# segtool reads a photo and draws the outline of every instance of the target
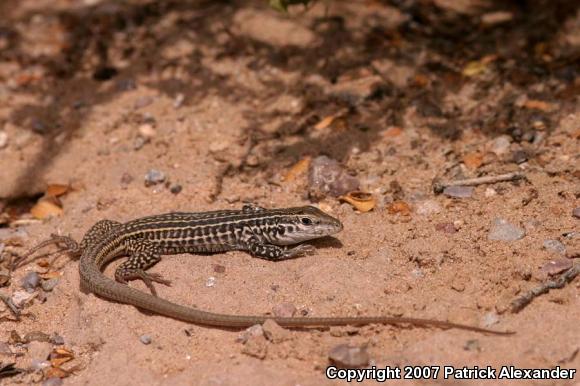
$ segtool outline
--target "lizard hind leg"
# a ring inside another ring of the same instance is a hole
[[[119,282],[125,284],[129,281],[134,280],[139,280],[143,281],[153,295],[157,297],[157,293],[153,283],[154,282],[169,286],[172,285],[170,281],[163,278],[160,274],[152,273],[148,273],[145,271],[161,260],[160,254],[156,252],[154,247],[146,240],[129,240],[127,243],[127,250],[129,257],[126,261],[119,265],[115,272],[115,279]]]

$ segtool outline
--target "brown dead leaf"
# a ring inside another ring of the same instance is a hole
[[[42,198],[30,209],[30,213],[37,219],[43,219],[54,216],[62,216],[63,210],[54,200],[50,200],[46,198]]]
[[[532,100],[528,100],[524,103],[524,107],[528,109],[539,110],[544,112],[548,112],[553,111],[555,107],[553,104],[539,100],[535,100],[531,99]]]
[[[64,378],[69,377],[70,373],[58,367],[49,367],[44,371],[45,377],[45,378],[49,379],[50,378]]]
[[[479,60],[468,62],[466,66],[463,68],[462,73],[465,76],[470,77],[479,75],[487,71],[489,64],[497,59],[497,55],[487,55]]]
[[[48,280],[56,278],[60,278],[62,275],[62,273],[60,272],[54,271],[50,271],[48,272],[39,274],[39,276],[43,279]]]
[[[463,162],[468,168],[473,170],[478,168],[482,165],[483,161],[483,154],[476,152],[472,153],[469,153],[463,156]]]
[[[337,117],[337,115],[331,115],[325,117],[314,126],[314,129],[317,130],[321,130],[326,128],[330,126],[334,121]]]
[[[47,196],[51,196],[56,197],[66,194],[70,189],[70,185],[58,184],[49,184],[47,188],[45,193]]]
[[[367,212],[372,210],[376,206],[376,201],[372,194],[366,192],[358,191],[353,191],[344,196],[340,196],[339,200],[347,202],[360,212]]]
[[[429,83],[429,79],[426,75],[422,74],[416,74],[413,80],[414,84],[420,87],[424,87],[428,85]]]
[[[406,216],[410,215],[411,211],[411,210],[410,206],[404,201],[398,200],[390,204],[387,209],[390,214],[400,214]]]
[[[385,138],[389,138],[396,137],[402,134],[403,131],[402,128],[396,126],[392,126],[390,127],[384,131],[383,130],[382,136]]]
[[[295,180],[298,176],[304,173],[308,170],[311,160],[311,156],[306,156],[291,167],[282,177],[282,181],[287,182],[291,182]]]

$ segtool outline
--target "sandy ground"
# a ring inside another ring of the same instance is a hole
[[[572,215],[580,203],[580,126],[578,58],[580,14],[570,3],[512,5],[481,1],[408,1],[398,7],[380,2],[319,2],[310,9],[292,8],[289,15],[278,14],[262,2],[188,2],[40,1],[0,2],[0,91],[0,176],[0,211],[6,213],[0,231],[5,264],[10,253],[20,254],[53,233],[68,234],[78,240],[99,219],[123,221],[155,213],[239,208],[248,201],[270,208],[314,204],[340,219],[346,228],[333,239],[315,241],[316,255],[274,264],[242,253],[167,256],[151,270],[173,281],[172,287],[157,286],[160,296],[205,310],[236,314],[271,314],[278,304],[292,303],[301,315],[322,316],[383,314],[437,319],[518,332],[506,338],[463,331],[375,325],[288,332],[281,341],[253,338],[245,344],[239,341],[240,332],[201,327],[155,315],[80,292],[77,262],[61,257],[54,265],[31,263],[16,270],[0,293],[9,297],[21,291],[21,279],[32,270],[59,278],[55,288],[24,304],[20,321],[0,302],[0,362],[25,369],[60,346],[72,351],[74,359],[56,367],[0,379],[0,384],[29,384],[60,374],[66,385],[182,385],[303,385],[338,384],[324,378],[330,350],[341,343],[367,347],[371,366],[436,365],[579,369],[580,361],[580,280],[540,297],[518,313],[510,312],[510,301],[561,272],[553,267],[574,265],[580,249],[580,219]],[[309,194],[308,173],[299,167],[321,154],[337,160],[377,202],[373,211],[360,213],[330,194],[317,201]],[[478,186],[464,199],[433,193],[433,182],[516,172],[525,173],[525,180]],[[59,216],[38,220],[28,213],[49,184],[70,184],[73,189],[58,198],[63,210]],[[490,239],[495,219],[502,218],[526,235],[510,242]],[[43,342],[19,343],[17,338],[34,331],[63,337],[64,345]],[[145,176],[151,168],[164,172],[166,182],[146,187]],[[503,381],[516,384],[575,384],[571,381]]]

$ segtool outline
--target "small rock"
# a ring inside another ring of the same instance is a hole
[[[156,136],[156,131],[153,125],[149,123],[145,123],[145,124],[140,125],[138,129],[139,134],[144,138],[149,140]]]
[[[27,273],[21,281],[21,288],[25,289],[28,292],[34,292],[35,289],[39,286],[40,282],[40,277],[37,272],[32,271]]]
[[[345,368],[362,367],[368,365],[369,361],[369,357],[366,346],[352,346],[345,344],[341,344],[332,348],[329,353],[329,358],[332,362],[341,367]]]
[[[134,180],[133,176],[128,173],[123,173],[122,177],[121,178],[121,185],[122,189],[126,189],[129,184]]]
[[[507,135],[501,135],[493,140],[490,146],[490,151],[494,153],[498,156],[500,156],[506,154],[509,150],[511,143],[511,137]]]
[[[149,187],[150,186],[162,183],[166,180],[166,177],[164,173],[158,170],[154,169],[150,169],[145,176],[145,186]]]
[[[42,386],[60,386],[63,384],[63,380],[60,378],[56,377],[52,377],[47,379],[42,383]]]
[[[277,317],[293,317],[297,311],[297,308],[291,303],[286,303],[280,303],[273,307],[273,314]]]
[[[48,360],[44,360],[32,359],[28,364],[26,367],[31,370],[34,371],[41,371],[51,366],[50,362]]]
[[[417,202],[416,208],[416,212],[420,215],[430,215],[440,213],[442,209],[441,207],[436,201],[432,200],[426,200],[418,203]]]
[[[473,195],[474,187],[468,186],[449,186],[444,189],[443,192],[446,196],[456,198],[469,198]]]
[[[51,292],[54,288],[59,282],[59,279],[57,278],[51,278],[53,279],[42,280],[40,284],[41,284],[41,288],[46,292]]]
[[[139,337],[140,342],[145,345],[147,345],[151,344],[152,340],[152,338],[148,335],[144,334]]]
[[[359,183],[358,179],[348,174],[338,161],[332,159],[326,156],[319,156],[311,161],[309,169],[309,190],[311,195],[316,198],[322,198],[329,194],[332,196],[337,197],[355,190],[359,187]]]
[[[64,345],[65,343],[64,338],[61,336],[55,333],[54,333],[50,339],[50,342],[54,345]]]
[[[258,324],[257,324],[248,328],[241,332],[236,340],[238,342],[245,343],[251,338],[257,336],[264,336],[264,333],[262,325]]]
[[[226,269],[226,267],[222,265],[217,264],[213,264],[212,267],[213,267],[213,271],[217,273],[225,273]]]
[[[216,278],[212,276],[208,278],[205,285],[207,287],[214,287],[216,283]]]
[[[483,317],[482,321],[482,325],[485,327],[490,327],[498,323],[499,321],[499,317],[496,313],[492,312],[487,312]]]
[[[527,161],[528,159],[527,153],[526,152],[522,150],[519,150],[514,152],[512,158],[514,163],[519,164],[521,164]]]
[[[43,342],[48,342],[52,341],[49,335],[41,331],[33,331],[26,333],[26,334],[23,338],[22,336],[22,341],[25,343],[29,343],[34,341]]]
[[[576,207],[578,208],[573,209],[572,214],[573,217],[578,218],[580,219],[580,207]]]
[[[453,223],[447,222],[445,223],[439,223],[435,225],[435,229],[438,231],[444,232],[445,233],[452,234],[457,232],[457,229]]]
[[[479,341],[475,339],[469,339],[464,346],[464,349],[467,351],[480,351],[481,349],[481,347]]]
[[[18,308],[23,308],[21,307],[36,296],[36,293],[30,293],[26,291],[15,291],[12,296],[12,301],[14,305]]]
[[[566,251],[566,246],[558,240],[552,239],[547,239],[549,240],[544,240],[543,245],[544,248],[549,251],[557,253],[563,255],[565,255]]]
[[[486,188],[486,189],[484,193],[484,196],[488,198],[497,195],[497,191],[494,189],[490,187]]]
[[[4,131],[0,131],[0,149],[7,147],[8,143],[8,136],[6,132]]]
[[[569,259],[575,259],[580,258],[580,248],[570,248],[572,249],[568,249],[566,253],[566,257]]]
[[[176,109],[180,108],[185,100],[185,95],[182,93],[178,93],[175,98],[173,102],[173,107]]]
[[[261,335],[251,336],[245,343],[242,349],[242,353],[259,359],[263,359],[266,357],[268,348],[268,342],[263,334]]]
[[[272,319],[268,319],[267,321],[263,323],[262,328],[263,326],[263,333],[266,339],[274,343],[278,343],[292,339],[291,338],[291,332],[283,328],[279,325]]]
[[[6,355],[10,355],[13,354],[13,353],[8,344],[4,342],[0,342],[0,354]]]
[[[526,234],[525,230],[518,227],[510,223],[506,220],[501,218],[496,218],[493,222],[490,231],[488,235],[488,240],[503,241],[513,241],[518,240],[523,238]]]
[[[170,187],[170,191],[171,193],[176,195],[180,193],[182,190],[182,186],[178,184],[175,184]]]
[[[29,367],[32,363],[34,361],[42,362],[47,360],[52,350],[52,346],[50,343],[46,342],[33,341],[27,344],[27,360]]]
[[[153,103],[154,100],[153,97],[149,96],[140,96],[134,103],[134,107],[135,109],[139,109],[147,106]]]
[[[560,258],[547,262],[540,270],[541,272],[550,276],[556,275],[569,269],[572,267],[572,260],[564,258]]]
[[[149,139],[141,136],[137,136],[134,141],[133,144],[133,149],[136,151],[141,149],[146,144],[151,141]]]

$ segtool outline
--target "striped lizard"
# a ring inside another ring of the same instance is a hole
[[[240,210],[225,210],[195,213],[169,213],[140,218],[124,223],[107,220],[100,220],[88,231],[79,244],[69,236],[54,236],[30,250],[30,254],[49,244],[65,244],[65,251],[80,258],[79,268],[81,288],[107,299],[129,304],[158,314],[201,325],[237,328],[243,328],[272,319],[283,327],[314,327],[340,325],[389,324],[403,324],[444,328],[452,328],[502,335],[511,333],[444,321],[403,317],[378,316],[334,317],[285,317],[230,315],[208,312],[176,304],[158,297],[153,283],[171,284],[157,274],[145,271],[160,261],[162,255],[203,252],[220,252],[232,250],[244,250],[256,257],[277,261],[293,258],[314,252],[315,248],[302,242],[336,234],[343,229],[342,222],[312,206],[308,206],[280,209],[267,209],[253,205],[246,205]],[[116,269],[114,281],[103,274],[104,267],[112,260],[126,255],[130,257]],[[150,290],[151,295],[126,285],[131,280],[142,280]]]

